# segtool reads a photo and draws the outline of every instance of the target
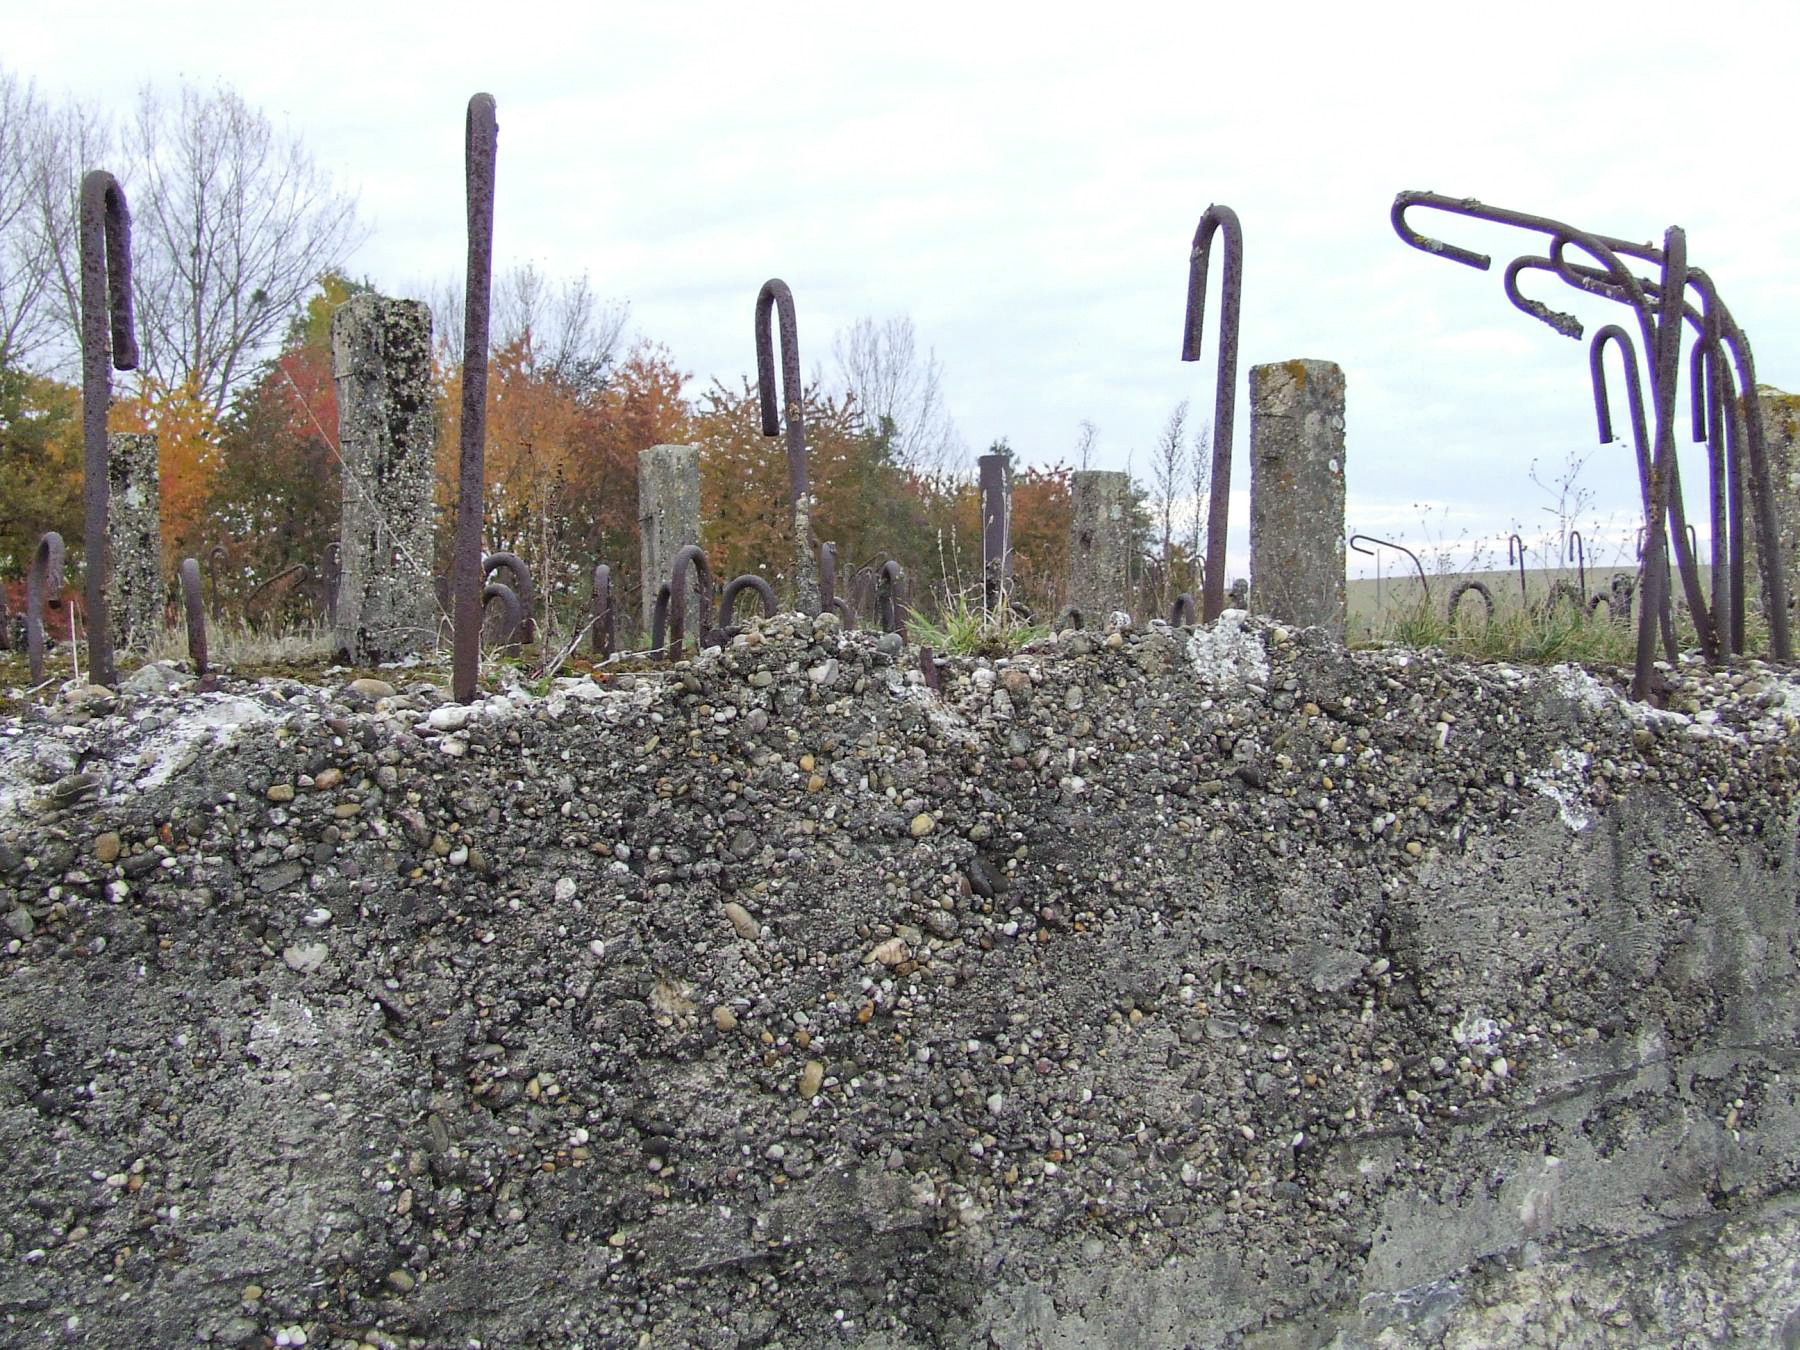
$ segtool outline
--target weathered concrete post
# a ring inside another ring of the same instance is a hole
[[[1765,459],[1769,480],[1776,537],[1773,542],[1772,559],[1782,570],[1790,616],[1795,613],[1796,600],[1800,595],[1800,397],[1760,384],[1755,392],[1765,438]],[[1746,590],[1758,586],[1766,608],[1767,594],[1759,566],[1765,545],[1756,535],[1753,523],[1746,555]]]
[[[658,587],[669,581],[675,555],[682,546],[700,543],[700,505],[699,446],[664,443],[639,452],[638,462],[643,628],[649,634]],[[713,619],[702,609],[698,587],[691,589],[687,610],[690,627],[697,621],[703,633]]]
[[[342,465],[341,575],[332,646],[342,660],[358,664],[395,659],[426,650],[435,643],[438,620],[432,573],[435,418],[431,395],[430,312],[424,303],[359,293],[333,315],[331,334]]]
[[[1333,362],[1300,359],[1254,366],[1250,372],[1251,444],[1250,604],[1256,612],[1293,624],[1324,627],[1341,639],[1346,623],[1344,445],[1345,441],[1345,387],[1342,369]]]
[[[1121,471],[1081,470],[1073,472],[1071,483],[1072,515],[1069,541],[1069,584],[1067,608],[1078,612],[1085,628],[1102,628],[1112,612],[1128,609],[1130,538],[1130,475]]]
[[[991,611],[1003,603],[1002,595],[1010,589],[1011,569],[1010,531],[1010,455],[990,454],[978,458],[982,536],[984,606]]]
[[[121,650],[147,651],[163,627],[165,594],[162,575],[158,443],[155,434],[113,433],[108,436],[108,471],[111,505],[107,523],[107,543],[112,561],[109,588],[109,606],[114,626],[115,646]]]

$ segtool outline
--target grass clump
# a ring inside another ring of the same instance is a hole
[[[1011,654],[1029,643],[1049,636],[1049,626],[1032,621],[1008,602],[990,608],[984,604],[978,591],[950,592],[934,617],[914,613],[909,620],[909,636],[914,643],[950,654],[995,657]]]

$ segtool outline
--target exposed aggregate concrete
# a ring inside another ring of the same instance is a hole
[[[1797,1208],[1795,766],[1800,684],[1766,667],[1671,671],[1665,711],[1628,705],[1610,677],[1459,664],[1430,653],[1362,652],[1229,613],[1209,630],[1067,635],[1003,661],[952,661],[935,696],[897,643],[786,615],[674,669],[450,706],[432,683],[236,681],[200,694],[165,667],[0,726],[0,1339],[19,1344],[1131,1346],[1751,1343],[1800,1337]]]

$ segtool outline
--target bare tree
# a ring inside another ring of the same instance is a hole
[[[356,221],[354,196],[339,192],[298,139],[279,135],[266,117],[226,86],[206,93],[184,84],[172,103],[147,86],[122,137],[127,192],[133,214],[134,274],[142,369],[158,382],[175,385],[191,381],[214,406],[221,409],[325,273],[339,268],[366,234]]]
[[[843,384],[860,409],[871,431],[884,438],[896,463],[922,473],[951,469],[963,453],[961,440],[943,399],[942,369],[932,349],[920,356],[914,323],[903,314],[879,323],[865,316],[834,336],[833,352]]]
[[[1092,455],[1097,443],[1098,427],[1093,421],[1084,419],[1079,424],[1079,434],[1075,452],[1076,465],[1081,471],[1089,469]]]
[[[54,337],[54,315],[44,303],[54,272],[54,262],[33,214],[33,188],[48,111],[31,84],[0,70],[0,363],[16,364],[26,360]]]
[[[630,314],[626,301],[601,302],[587,274],[554,282],[530,263],[513,267],[495,278],[491,302],[490,335],[494,346],[503,346],[529,334],[538,369],[577,396],[599,392],[618,357]],[[440,282],[433,290],[431,304],[439,337],[452,361],[461,360],[464,318],[463,283],[460,277]]]
[[[1193,495],[1188,546],[1188,552],[1195,570],[1194,583],[1197,590],[1204,585],[1203,539],[1210,495],[1211,423],[1200,424],[1194,433],[1189,463]]]
[[[1175,505],[1186,479],[1185,471],[1187,454],[1185,443],[1185,426],[1189,403],[1184,399],[1174,407],[1156,444],[1151,467],[1154,508],[1161,523],[1161,559],[1166,570],[1170,566]]]

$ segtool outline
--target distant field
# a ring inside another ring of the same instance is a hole
[[[1417,605],[1420,593],[1417,575],[1409,571],[1404,575],[1385,574],[1381,579],[1350,579],[1347,588],[1348,611],[1352,622],[1370,623],[1384,613]],[[1450,591],[1466,579],[1483,581],[1499,605],[1517,601],[1520,595],[1519,572],[1515,570],[1428,575],[1433,602],[1440,606],[1446,602]],[[1578,584],[1578,571],[1573,568],[1525,570],[1525,592],[1528,599],[1541,600],[1556,582],[1563,580]],[[1614,574],[1630,574],[1630,567],[1589,568],[1587,575],[1588,594],[1605,593]],[[1700,567],[1702,586],[1710,585],[1710,567]],[[1467,599],[1464,604],[1478,607],[1478,600]]]

